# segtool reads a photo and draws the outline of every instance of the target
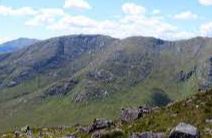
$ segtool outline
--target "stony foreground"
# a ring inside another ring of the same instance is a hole
[[[183,101],[172,103],[165,107],[159,108],[150,108],[141,106],[137,108],[131,108],[121,109],[120,118],[114,121],[105,119],[95,119],[90,125],[84,126],[79,124],[72,127],[65,126],[56,128],[48,128],[32,129],[28,126],[24,127],[20,129],[10,133],[6,133],[1,135],[2,138],[14,138],[12,137],[23,138],[28,137],[32,138],[36,137],[45,138],[85,138],[89,137],[96,138],[157,138],[211,138],[212,136],[212,92],[210,91],[205,93],[200,93],[187,99]]]

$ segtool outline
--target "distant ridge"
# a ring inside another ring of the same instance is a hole
[[[9,41],[2,44],[0,44],[0,54],[2,53],[6,53],[13,52],[28,46],[35,43],[39,41],[40,40],[34,39],[24,38],[20,38],[18,39]]]

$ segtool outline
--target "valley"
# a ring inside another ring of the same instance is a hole
[[[33,128],[52,127],[80,124],[87,124],[95,118],[108,118],[113,119],[117,118],[122,107],[136,107],[141,105],[158,106],[164,106],[171,102],[184,99],[191,96],[196,93],[207,91],[211,88],[212,79],[211,70],[212,39],[205,37],[198,37],[186,40],[176,41],[168,41],[150,37],[131,37],[123,39],[113,38],[109,36],[99,35],[71,35],[52,38],[38,42],[17,51],[0,55],[0,125],[0,132],[11,131],[21,127],[27,124]]]

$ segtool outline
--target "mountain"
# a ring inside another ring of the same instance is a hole
[[[2,44],[0,44],[0,53],[4,53],[13,52],[28,46],[37,42],[39,41],[35,39],[22,38],[18,38],[20,39],[9,41],[10,42],[6,42]]]
[[[212,38],[207,38],[199,37],[187,40],[175,41],[167,41],[150,37],[131,37],[124,39],[117,39],[109,36],[97,35],[72,35],[47,39],[49,40],[40,41],[25,48],[12,53],[8,53],[0,55],[0,108],[0,124],[1,122],[0,131],[4,131],[28,124],[33,127],[37,127],[67,125],[78,123],[86,123],[90,121],[94,118],[109,118],[113,119],[117,117],[117,112],[121,107],[132,106],[137,106],[145,104],[153,106],[163,106],[173,101],[183,99],[194,94],[197,91],[204,91],[211,88],[212,76],[211,72],[212,68]]]
[[[17,128],[15,132],[8,132],[4,134],[0,134],[0,136],[5,137],[11,138],[17,135],[24,138],[30,135],[33,137],[45,137],[49,138],[51,137],[55,137],[92,138],[96,137],[103,138],[136,138],[140,138],[139,135],[149,138],[153,135],[157,135],[157,138],[163,138],[167,137],[172,138],[171,135],[176,129],[179,131],[181,127],[183,133],[177,132],[175,137],[180,137],[180,134],[182,138],[199,137],[197,136],[181,135],[184,134],[196,134],[203,138],[211,138],[212,134],[211,130],[212,122],[211,116],[212,112],[212,107],[211,109],[212,101],[212,92],[211,90],[204,93],[199,93],[192,96],[184,100],[175,102],[161,108],[155,108],[151,109],[149,113],[144,114],[139,118],[131,122],[122,122],[120,117],[115,119],[117,120],[96,119],[88,125],[80,125],[80,124],[73,126],[66,126],[43,128],[30,128],[30,126],[25,127],[21,128]],[[90,128],[94,131],[85,131]],[[94,124],[99,120],[98,123]],[[147,110],[147,107],[144,108]],[[30,133],[26,132],[29,131]]]

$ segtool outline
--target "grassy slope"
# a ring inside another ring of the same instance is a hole
[[[206,130],[212,128],[212,124],[206,122],[207,119],[211,119],[212,117],[212,92],[210,91],[211,92],[204,93],[200,93],[193,96],[182,101],[175,102],[175,103],[169,106],[160,108],[155,110],[151,113],[143,118],[140,119],[134,122],[127,124],[120,124],[119,121],[116,121],[116,128],[121,129],[123,133],[122,137],[126,137],[132,133],[133,132],[143,132],[147,131],[160,132],[164,132],[168,135],[172,128],[176,126],[179,122],[184,122],[189,123],[195,126],[199,129],[201,133],[200,133],[202,138],[209,138],[212,136]],[[49,128],[37,129],[33,129],[33,134],[37,136],[39,131],[42,131],[44,135],[48,138],[49,137],[58,137],[65,136],[69,134],[75,134],[83,138],[84,137],[89,137],[91,136],[84,133],[80,133],[76,131],[75,127],[71,127],[69,128],[60,129],[58,128]],[[8,138],[12,137],[13,134],[8,133],[10,134],[6,134],[4,135]],[[112,133],[110,138],[114,137]]]
[[[135,122],[131,125],[126,125],[122,127],[127,130],[125,131],[128,132],[144,131],[165,132],[170,132],[170,130],[180,122],[184,122],[192,124],[200,129],[201,135],[203,137],[207,137],[209,138],[211,135],[210,136],[205,132],[206,128],[212,128],[212,124],[206,123],[206,119],[211,119],[212,117],[212,107],[211,109],[212,103],[212,95],[211,91],[203,94],[197,94],[194,96],[183,101],[177,102],[175,104],[168,107],[161,108],[161,109],[146,117]]]
[[[56,70],[59,74],[59,78],[53,79],[46,74],[40,76],[15,87],[4,90],[0,90],[0,110],[3,112],[0,112],[0,123],[0,131],[6,131],[28,124],[34,127],[56,126],[61,125],[71,125],[77,123],[88,123],[95,118],[102,117],[115,119],[116,118],[121,107],[136,106],[152,102],[152,89],[157,88],[162,89],[168,96],[172,100],[179,100],[191,95],[197,90],[197,78],[195,75],[187,81],[179,83],[173,80],[173,76],[180,72],[181,70],[190,71],[196,63],[199,56],[193,57],[194,52],[186,51],[190,49],[190,45],[184,44],[181,45],[185,47],[184,53],[180,54],[176,51],[176,47],[171,47],[160,52],[160,56],[155,59],[151,56],[145,56],[145,58],[140,64],[140,61],[134,63],[140,67],[148,61],[154,61],[154,70],[146,79],[132,86],[127,85],[128,78],[124,75],[120,77],[114,82],[112,84],[98,83],[96,84],[103,88],[107,87],[109,91],[112,89],[111,85],[119,87],[119,90],[100,100],[94,100],[87,103],[77,104],[72,101],[75,94],[83,90],[85,81],[90,81],[85,76],[88,71],[92,71],[96,69],[102,69],[100,68],[121,72],[122,68],[118,66],[110,66],[115,65],[111,60],[111,56],[114,55],[118,51],[124,51],[124,58],[130,61],[137,55],[142,55],[148,47],[148,42],[127,39],[118,46],[110,48],[91,56],[86,54],[82,56],[74,62],[62,68]],[[80,66],[78,71],[74,75],[76,77],[80,79],[80,82],[74,90],[69,92],[68,96],[56,97],[50,97],[44,100],[38,97],[42,95],[44,87],[49,87],[50,84],[64,78],[72,75],[69,68],[73,67]],[[96,60],[92,60],[95,66],[90,65],[90,58],[95,59]],[[154,53],[151,49],[146,53]],[[210,46],[207,46],[208,50],[206,51],[211,51]],[[118,61],[118,62],[122,62],[122,56]],[[137,80],[136,75],[131,78]],[[209,54],[206,54],[206,59]],[[164,46],[169,47],[169,45]]]
[[[117,117],[121,107],[126,107],[142,105],[151,102],[151,95],[150,90],[155,87],[160,87],[168,92],[177,88],[173,87],[166,88],[164,84],[158,84],[158,82],[151,82],[147,81],[142,83],[142,85],[139,84],[133,88],[132,88],[127,91],[123,91],[117,92],[107,97],[102,100],[97,100],[89,103],[77,104],[72,102],[72,95],[65,97],[61,97],[49,98],[41,102],[40,99],[30,101],[30,97],[36,97],[32,95],[39,93],[37,92],[33,93],[24,97],[23,99],[28,100],[27,104],[19,99],[15,99],[3,105],[5,110],[5,114],[1,115],[5,117],[4,120],[1,120],[1,130],[4,131],[8,130],[8,128],[13,129],[17,126],[18,127],[28,124],[34,127],[39,127],[65,125],[71,125],[77,123],[84,123],[86,124],[95,118],[101,118],[101,117],[113,119]],[[183,93],[180,97],[180,93],[172,92],[174,93],[170,93],[170,97],[176,100],[177,98],[180,99],[188,96],[192,93]],[[5,116],[9,111],[10,115]]]

